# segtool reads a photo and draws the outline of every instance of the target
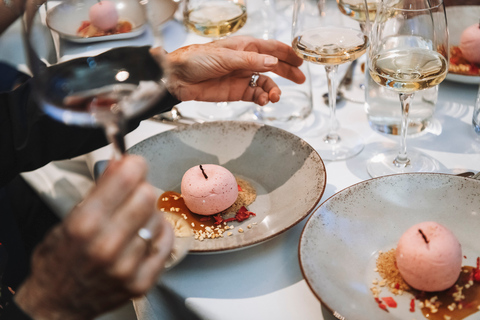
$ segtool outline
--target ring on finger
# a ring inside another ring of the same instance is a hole
[[[153,237],[152,233],[149,229],[145,228],[142,228],[138,230],[137,234],[141,239],[145,241],[147,247],[147,251],[148,253],[152,253],[156,251],[156,250],[153,245]]]
[[[249,86],[253,88],[256,87],[257,87],[257,82],[260,76],[258,72],[254,72],[251,77],[249,84]]]

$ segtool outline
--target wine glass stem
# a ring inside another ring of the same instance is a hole
[[[118,160],[126,153],[126,149],[124,137],[125,129],[124,131],[125,125],[123,116],[117,114],[112,116],[109,120],[104,123],[104,127],[105,131],[108,141],[112,144],[114,152],[112,157],[116,160]]]
[[[338,65],[329,65],[324,67],[327,75],[328,91],[328,97],[330,113],[329,127],[329,131],[327,135],[324,139],[324,143],[334,144],[340,142],[341,138],[337,133],[338,127],[338,122],[336,118],[336,74],[338,69]]]
[[[399,96],[401,104],[402,112],[401,133],[400,148],[399,152],[397,156],[393,162],[395,166],[400,167],[407,167],[410,163],[410,159],[408,158],[406,141],[408,128],[409,112],[411,102],[414,96],[414,93],[400,93]]]

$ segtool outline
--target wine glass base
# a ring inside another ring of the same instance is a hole
[[[362,151],[364,147],[363,141],[356,132],[345,129],[340,129],[336,131],[340,138],[340,140],[336,142],[332,143],[326,139],[326,134],[321,135],[322,141],[320,145],[316,145],[315,148],[323,160],[330,161],[344,160],[352,157],[356,155]]]
[[[394,161],[399,151],[394,151],[378,154],[369,160],[367,162],[367,170],[370,176],[373,178],[386,175],[395,174],[415,172],[434,172],[439,170],[440,166],[436,160],[422,153],[413,150],[408,152],[408,157],[410,160],[409,164],[405,166],[395,166]]]
[[[197,111],[200,116],[208,120],[234,120],[248,111],[250,107],[247,103],[243,102],[219,102],[217,103],[205,103],[198,107]]]

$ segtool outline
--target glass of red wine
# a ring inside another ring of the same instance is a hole
[[[25,0],[24,34],[29,66],[34,76],[34,94],[44,112],[53,118],[68,125],[103,127],[108,139],[113,145],[117,158],[125,153],[124,130],[126,120],[141,114],[153,106],[165,92],[165,88],[161,80],[164,74],[162,57],[152,55],[149,46],[134,47],[130,46],[118,46],[118,42],[110,37],[117,35],[122,38],[128,37],[128,32],[136,32],[135,22],[131,23],[130,28],[124,29],[128,20],[122,18],[122,8],[127,6],[126,2],[132,0],[87,0],[81,1],[75,0],[55,1],[55,6],[48,1],[36,0]],[[58,42],[53,41],[57,34],[61,41],[74,41],[76,46],[84,46],[86,52],[94,52],[93,48],[105,38],[114,48],[99,54],[86,55],[68,60],[59,55]],[[113,20],[113,24],[97,27],[93,25],[94,16],[88,14],[95,7],[100,7],[100,21]],[[60,16],[64,22],[64,30],[58,30],[62,24],[55,24],[55,28],[51,27],[50,16]],[[86,25],[95,29],[85,31]],[[85,12],[79,17],[79,11]],[[71,21],[71,26],[64,21]]]

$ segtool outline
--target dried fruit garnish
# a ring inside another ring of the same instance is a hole
[[[480,282],[480,257],[477,257],[477,265],[476,269],[473,270],[473,277],[475,281]]]
[[[375,298],[375,300],[377,303],[379,307],[380,308],[385,311],[388,312],[389,312],[386,305],[378,298]]]
[[[386,304],[387,306],[391,308],[395,308],[397,307],[397,303],[396,302],[393,298],[394,297],[382,297],[382,299]]]
[[[241,222],[247,219],[251,216],[256,216],[256,214],[252,212],[247,210],[245,206],[242,206],[237,212],[235,216],[235,217],[224,219],[219,215],[215,216],[214,217],[216,221],[215,224],[219,224],[223,222],[227,222],[236,221]]]
[[[410,307],[409,311],[411,312],[415,312],[415,300],[413,297],[410,302]]]

